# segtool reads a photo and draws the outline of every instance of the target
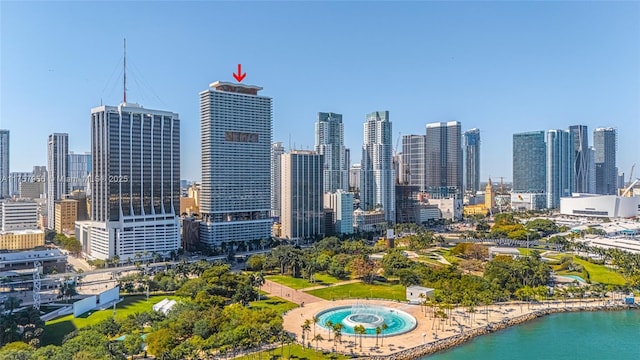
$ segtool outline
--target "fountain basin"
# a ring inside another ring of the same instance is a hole
[[[343,325],[342,334],[355,334],[354,327],[358,325],[363,325],[366,331],[365,336],[376,336],[376,327],[382,327],[383,323],[387,325],[387,329],[381,334],[386,336],[402,334],[413,330],[417,325],[416,318],[404,311],[378,305],[367,305],[359,304],[356,306],[340,306],[327,309],[316,314],[318,318],[318,325],[328,330],[326,323],[330,320],[333,325],[339,323]]]

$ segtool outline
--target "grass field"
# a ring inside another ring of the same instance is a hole
[[[626,282],[623,276],[615,271],[610,269],[603,265],[595,264],[589,262],[585,260],[580,259],[573,255],[573,262],[582,266],[589,274],[589,280],[593,283],[597,282],[598,283],[614,285],[624,285]],[[566,254],[552,255],[551,258],[558,260],[558,264]],[[586,277],[582,274],[575,273],[575,275]],[[563,272],[562,273],[570,275],[574,273]]]
[[[46,322],[42,342],[42,346],[50,344],[60,345],[64,336],[74,330],[98,323],[113,316],[113,308],[109,309],[91,312],[83,315],[79,318],[74,318],[72,314]],[[125,318],[129,315],[139,312],[151,311],[153,305],[166,298],[179,300],[179,297],[168,295],[162,295],[150,296],[148,302],[145,295],[135,295],[133,296],[125,296],[123,301],[117,304],[116,309],[116,318]]]
[[[589,273],[589,277],[592,282],[596,282],[605,284],[618,285],[624,285],[626,282],[623,276],[612,270],[603,265],[593,264],[587,261],[579,259],[574,257],[574,262],[582,265],[585,270]]]
[[[354,283],[329,287],[325,288],[308,291],[309,294],[328,300],[336,299],[355,298],[378,298],[405,301],[406,299],[406,291],[405,287],[399,284],[392,284],[377,282],[371,285],[359,282],[361,283]]]
[[[290,302],[278,297],[272,297],[258,301],[254,301],[250,303],[251,308],[258,308],[256,309],[265,308],[271,308],[277,311],[282,314],[290,310],[298,307],[298,305],[294,303]]]
[[[306,349],[298,344],[292,344],[290,345],[285,345],[283,350],[282,346],[269,351],[264,351],[259,354],[254,354],[246,356],[235,358],[235,360],[241,360],[270,359],[297,359],[301,360],[330,359],[336,359],[340,360],[345,359],[349,359],[349,357],[344,355],[338,354],[324,353],[321,351],[317,351],[314,349]]]
[[[314,276],[316,281],[312,283],[305,279],[299,278],[294,278],[290,276],[284,275],[272,275],[266,276],[266,280],[267,279],[272,281],[294,289],[300,289],[323,285],[328,285],[337,283],[341,280],[326,274],[316,274]]]

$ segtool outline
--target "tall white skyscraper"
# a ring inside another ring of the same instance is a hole
[[[319,112],[317,115],[317,120],[315,124],[315,149],[317,153],[323,155],[324,159],[323,175],[324,179],[324,192],[334,192],[339,189],[348,189],[348,164],[345,146],[344,145],[344,128],[341,114]]]
[[[546,182],[547,208],[560,208],[560,197],[569,197],[573,194],[574,180],[574,151],[573,132],[564,130],[549,130],[546,134]]]
[[[9,168],[10,162],[10,135],[9,130],[0,130],[0,194],[0,198],[4,197],[9,195],[9,176],[10,172]]]
[[[280,217],[281,203],[281,155],[285,153],[285,149],[281,142],[274,142],[271,147],[271,216],[276,218]]]
[[[90,222],[77,223],[76,234],[91,257],[102,259],[111,258],[116,255],[122,260],[131,259],[138,253],[150,256],[154,253],[166,255],[179,249],[180,243],[179,213],[180,183],[180,121],[177,113],[149,109],[133,103],[122,103],[117,106],[102,106],[91,109],[91,179],[92,197]]]
[[[384,210],[386,222],[395,222],[395,190],[392,151],[392,124],[389,119],[389,111],[380,111],[367,114],[364,126],[364,138],[361,167],[360,192],[360,207],[364,210],[373,210],[377,208]]]
[[[257,95],[262,88],[256,86],[216,81],[200,94],[201,145],[202,149],[202,184],[200,209],[203,219],[200,229],[200,241],[212,247],[227,252],[241,244],[249,248],[257,248],[261,241],[271,238],[271,158],[272,122],[272,98]]]
[[[68,192],[67,182],[68,156],[68,134],[64,133],[55,133],[48,136],[48,179],[47,184],[48,188],[47,195],[47,221],[49,229],[53,229],[55,225],[55,216],[54,205],[55,201],[62,199]]]
[[[323,156],[312,151],[298,150],[293,150],[282,156],[281,176],[282,180],[282,198],[281,221],[282,237],[292,239],[305,239],[324,234],[323,175],[323,169],[324,163]]]

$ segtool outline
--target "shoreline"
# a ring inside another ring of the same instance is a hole
[[[360,359],[367,360],[407,360],[416,359],[454,348],[463,344],[477,337],[500,331],[514,326],[523,324],[539,318],[558,313],[577,312],[623,311],[626,310],[639,310],[640,308],[637,304],[631,305],[621,304],[595,305],[584,304],[586,305],[575,307],[550,307],[537,310],[508,319],[497,322],[492,322],[486,326],[472,329],[462,334],[453,335],[445,338],[433,341],[427,344],[420,345],[391,354],[361,357]]]

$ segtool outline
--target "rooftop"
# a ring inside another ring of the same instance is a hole
[[[239,93],[244,94],[255,95],[264,88],[258,86],[227,82],[216,81],[208,85],[218,91]]]

